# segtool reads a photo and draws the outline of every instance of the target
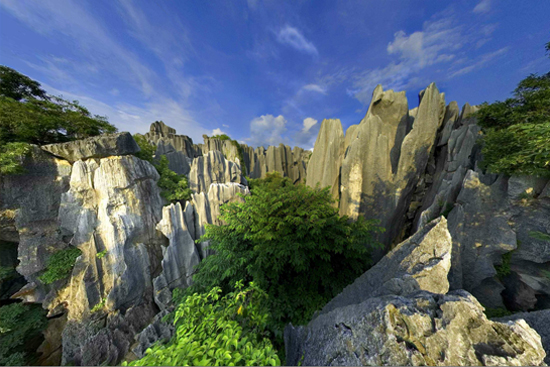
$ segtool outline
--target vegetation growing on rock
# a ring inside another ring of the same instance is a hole
[[[52,255],[48,260],[46,271],[38,278],[46,284],[50,284],[58,280],[67,278],[71,273],[74,266],[76,259],[82,254],[81,250],[75,247],[69,247],[65,249],[57,252]]]
[[[280,365],[281,361],[267,336],[268,332],[267,327],[270,316],[260,300],[267,298],[267,294],[263,291],[253,282],[243,290],[243,281],[235,283],[235,290],[220,298],[222,292],[221,288],[215,287],[207,292],[201,294],[197,293],[183,297],[176,309],[173,323],[176,329],[175,335],[169,343],[165,345],[156,344],[152,348],[148,349],[144,358],[129,363],[133,366],[187,365],[204,366],[258,365],[263,366],[273,366]]]
[[[170,202],[186,201],[190,199],[192,191],[189,187],[188,180],[186,176],[178,174],[168,168],[169,163],[167,157],[163,155],[155,162],[154,157],[156,147],[152,144],[142,135],[137,134],[133,136],[142,151],[135,154],[139,158],[148,161],[154,165],[161,177],[157,183],[162,190],[160,195]]]
[[[210,138],[213,139],[218,139],[223,141],[227,140],[231,142],[232,145],[236,148],[243,175],[247,176],[247,169],[245,164],[244,163],[243,150],[241,146],[236,140],[232,139],[227,135],[226,134],[222,134],[220,135],[215,135]]]
[[[31,305],[20,303],[14,303],[0,307],[0,365],[11,366],[35,364],[33,360],[33,356],[27,353],[28,344],[37,337],[47,324],[46,311],[37,305]]]

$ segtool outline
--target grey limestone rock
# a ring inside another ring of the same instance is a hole
[[[546,353],[545,363],[550,365],[550,310],[543,310],[539,311],[519,313],[504,317],[492,319],[492,321],[501,322],[515,321],[523,319],[526,323],[538,333],[541,338],[542,345]]]
[[[358,304],[372,297],[390,294],[405,295],[420,289],[437,293],[446,293],[450,287],[446,277],[451,264],[451,255],[452,243],[450,235],[447,229],[447,221],[443,216],[429,223],[411,237],[400,244],[387,254],[375,265],[343,290],[339,295],[334,298],[321,310],[321,314],[327,313],[337,308],[353,304]]]
[[[367,299],[361,303],[337,308],[312,320],[307,326],[287,326],[284,333],[287,365],[315,365],[320,366],[403,365],[544,365],[545,352],[542,346],[540,336],[524,321],[494,322],[487,319],[479,302],[466,291],[458,290],[445,295],[419,291],[407,297],[392,295]]]
[[[325,119],[322,123],[315,145],[315,149],[308,164],[308,170],[306,184],[311,187],[315,187],[318,182],[321,188],[331,186],[331,193],[334,199],[339,199],[340,173],[340,169],[344,155],[344,134],[340,120],[336,119]]]
[[[209,151],[209,152],[203,156],[198,157],[193,160],[189,174],[189,186],[195,193],[208,192],[211,183],[228,183],[232,182],[242,184],[247,184],[246,180],[242,174],[241,168],[237,163],[227,160],[219,150]]]
[[[112,156],[119,156],[137,153],[141,150],[129,132],[123,132],[119,133],[99,135],[85,139],[64,143],[45,145],[40,148],[56,156],[64,158],[72,163],[80,159],[97,158],[102,158]]]

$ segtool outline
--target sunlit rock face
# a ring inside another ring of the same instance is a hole
[[[98,364],[106,360],[116,364],[124,356],[135,334],[147,325],[156,312],[153,302],[152,276],[159,271],[161,252],[160,247],[165,241],[155,227],[160,220],[163,202],[156,182],[159,177],[155,168],[149,163],[132,156],[118,156],[96,160],[78,161],[73,165],[69,190],[62,195],[59,213],[59,223],[64,235],[72,237],[71,244],[81,250],[82,254],[77,260],[71,277],[64,287],[58,290],[45,301],[45,305],[52,311],[62,307],[66,308],[68,320],[63,333],[63,364]],[[109,315],[101,331],[97,330],[97,316]],[[103,251],[104,257],[98,256]]]
[[[322,311],[315,314],[307,326],[286,326],[284,334],[287,365],[391,365],[542,365],[546,355],[539,335],[523,320],[499,323],[488,320],[484,314],[482,305],[470,294],[462,289],[450,292],[447,277],[451,264],[452,243],[445,218],[441,217],[425,225],[414,235],[399,245],[325,306]]]
[[[308,163],[308,167],[306,184],[311,187],[315,187],[318,182],[321,187],[331,186],[331,194],[334,199],[339,200],[340,173],[340,169],[344,155],[345,142],[344,139],[344,134],[340,120],[336,119],[325,119],[322,123],[315,145],[315,149]],[[335,205],[339,205],[336,201]]]
[[[167,157],[170,169],[179,174],[188,174],[191,166],[192,159],[203,154],[201,146],[193,143],[192,139],[184,135],[177,135],[176,130],[166,125],[162,121],[158,121],[151,124],[149,132],[143,135],[146,139],[157,147],[155,155],[159,157],[163,155]]]
[[[227,183],[232,182],[240,184],[246,184],[247,182],[243,175],[239,164],[231,161],[225,158],[222,152],[216,150],[214,151],[210,151],[204,155],[194,159],[188,176],[189,180],[189,186],[195,193],[207,192],[212,183]]]
[[[419,366],[426,365],[468,366],[475,365],[544,365],[545,354],[540,337],[523,319],[504,323],[490,321],[485,317],[482,307],[476,299],[465,291],[454,291],[444,295],[420,291],[407,297],[393,295],[371,298],[361,303],[339,308],[315,318],[306,326],[295,327],[287,326],[285,333],[287,365],[310,365],[325,366],[338,365],[342,366],[411,365]]]

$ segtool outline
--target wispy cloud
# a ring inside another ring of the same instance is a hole
[[[450,8],[436,15],[423,23],[422,30],[408,34],[401,30],[395,33],[393,39],[388,45],[386,50],[389,56],[396,57],[383,67],[365,70],[352,75],[352,87],[347,90],[348,94],[354,97],[364,104],[368,104],[371,98],[372,91],[377,84],[382,84],[385,89],[405,90],[419,87],[432,80],[426,80],[426,70],[437,64],[448,64],[459,59],[465,64],[463,73],[480,68],[490,60],[472,60],[462,57],[465,48],[471,45],[479,47],[490,39],[492,33],[497,26],[492,24],[467,28],[464,24],[457,25],[454,11]]]
[[[303,126],[301,130],[293,135],[292,139],[294,143],[294,145],[299,146],[307,150],[313,148],[320,126],[315,118],[308,117],[303,120]]]
[[[277,37],[277,41],[281,43],[289,46],[301,52],[313,55],[318,55],[318,51],[314,44],[306,39],[302,33],[297,29],[288,25],[287,25],[278,32]]]
[[[490,11],[491,9],[491,0],[482,0],[474,7],[473,12],[476,13],[486,13]]]
[[[326,87],[323,87],[317,84],[308,84],[301,88],[306,91],[308,91],[317,92],[322,94],[326,94],[327,90]]]
[[[449,77],[452,78],[457,76],[464,75],[473,71],[481,68],[494,59],[505,54],[509,49],[509,47],[505,47],[491,53],[487,53],[479,57],[474,63],[455,71],[451,73]]]

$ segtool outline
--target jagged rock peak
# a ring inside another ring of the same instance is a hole
[[[164,122],[160,121],[155,121],[157,122],[152,123],[150,127],[150,132],[156,134],[163,136],[169,137],[174,135],[176,134],[176,130],[174,128],[167,126]]]
[[[345,142],[343,128],[339,119],[325,119],[322,123],[315,145],[318,149],[314,150],[308,164],[306,185],[313,187],[319,182],[321,187],[331,186],[331,193],[334,199],[339,199],[340,168],[344,153],[344,146]],[[338,205],[336,201],[335,205]]]

